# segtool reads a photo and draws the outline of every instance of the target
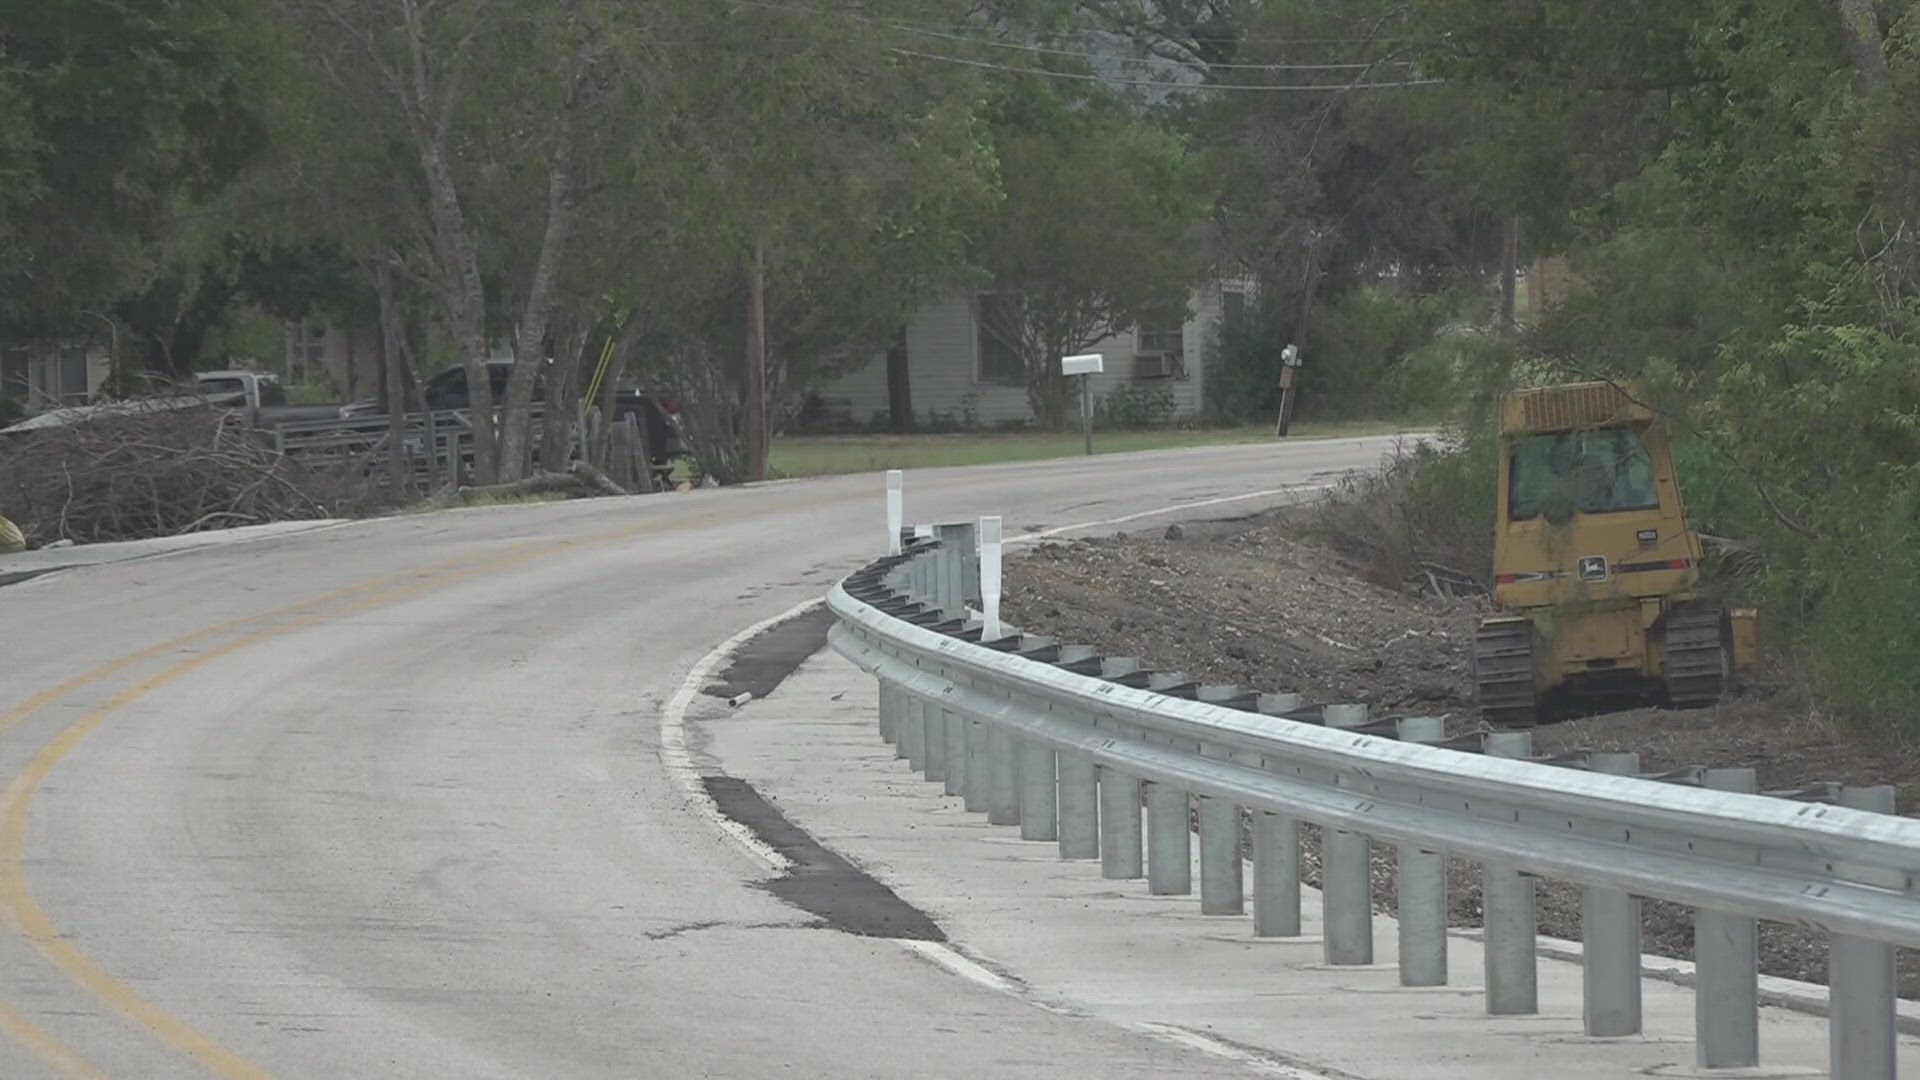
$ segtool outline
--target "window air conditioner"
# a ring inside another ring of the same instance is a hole
[[[1164,352],[1141,353],[1136,355],[1134,373],[1136,378],[1168,378],[1174,374],[1176,363],[1175,359],[1171,354]]]

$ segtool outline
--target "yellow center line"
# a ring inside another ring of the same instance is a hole
[[[477,562],[466,556],[382,577],[173,639],[104,664],[28,700],[0,717],[1,733],[58,698],[140,662],[226,632],[286,616],[299,616],[245,635],[182,662],[118,694],[62,731],[25,766],[0,797],[0,905],[37,950],[75,982],[173,1047],[195,1058],[214,1075],[232,1080],[258,1080],[272,1075],[222,1046],[192,1026],[146,1001],[67,939],[33,898],[25,876],[23,858],[32,800],[42,783],[67,754],[115,710],[220,658],[279,635],[396,602],[483,573],[533,560],[560,547],[595,546],[673,527],[668,523],[651,523],[588,534],[568,541],[528,540]],[[100,1075],[70,1050],[19,1014],[0,1004],[0,1028],[69,1077],[95,1077]],[[795,504],[796,499],[773,500],[758,507],[762,512]],[[364,594],[360,601],[324,611],[326,604]],[[380,587],[410,578],[415,582],[399,587]]]
[[[262,641],[299,629],[392,603],[482,573],[538,557],[541,552],[526,552],[457,570],[451,570],[414,584],[380,591],[338,609],[316,612],[247,634],[180,663],[114,696],[60,733],[31,760],[0,797],[0,904],[35,948],[76,983],[143,1026],[171,1046],[195,1058],[215,1075],[236,1080],[263,1080],[271,1074],[233,1053],[185,1022],[146,1001],[67,939],[33,898],[24,876],[23,854],[32,799],[48,775],[76,745],[118,709],[210,663]]]
[[[23,1015],[0,1003],[0,1029],[20,1044],[31,1050],[69,1080],[105,1080],[105,1075]]]

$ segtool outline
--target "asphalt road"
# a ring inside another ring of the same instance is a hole
[[[690,494],[487,509],[388,519],[53,574],[0,589],[0,976],[0,1076],[575,1077],[1114,1077],[1239,1075],[1238,1066],[1083,1018],[1038,1009],[959,980],[890,942],[826,930],[753,884],[769,875],[684,797],[659,756],[661,707],[701,657],[741,628],[811,597],[877,552],[884,536],[880,478],[861,476]],[[1274,490],[1376,462],[1392,440],[1369,439],[1205,449],[909,474],[909,521],[1003,513],[1011,536],[1098,521],[1093,531],[1157,525],[1181,515],[1135,516],[1180,502],[1202,517],[1280,502]]]

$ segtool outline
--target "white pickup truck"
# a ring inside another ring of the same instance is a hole
[[[112,417],[208,406],[246,410],[256,425],[268,427],[292,420],[336,418],[341,405],[290,405],[276,374],[242,369],[197,372],[193,387],[181,393],[49,410],[1,430],[0,434],[13,434]]]

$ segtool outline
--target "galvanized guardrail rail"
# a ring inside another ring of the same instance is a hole
[[[343,419],[320,419],[291,421],[274,426],[271,433],[278,452],[317,469],[368,471],[383,466],[390,452],[391,432],[386,414]],[[466,410],[445,410],[431,413],[410,413],[405,415],[403,443],[400,451],[416,474],[442,468],[450,475],[472,459],[472,424]]]
[[[1641,897],[1675,901],[1696,909],[1696,1059],[1703,1069],[1758,1066],[1757,918],[1821,926],[1830,932],[1830,1075],[1838,1080],[1885,1080],[1896,1075],[1895,946],[1920,946],[1920,821],[1893,816],[1892,789],[1821,787],[1804,792],[1755,794],[1752,769],[1698,769],[1644,778],[1632,753],[1534,760],[1527,732],[1486,732],[1445,743],[1438,718],[1369,719],[1365,705],[1309,705],[1296,696],[1201,684],[1182,674],[998,626],[998,519],[985,519],[985,561],[972,523],[902,534],[901,550],[853,575],[830,593],[833,647],[880,681],[880,731],[915,768],[997,824],[1019,825],[1023,839],[1057,841],[1062,859],[1099,859],[1105,878],[1142,878],[1159,895],[1191,892],[1190,801],[1198,799],[1201,910],[1226,915],[1243,911],[1242,809],[1252,814],[1253,932],[1262,937],[1300,934],[1299,824],[1322,828],[1324,955],[1330,965],[1373,962],[1370,845],[1398,847],[1398,968],[1403,985],[1443,985],[1447,979],[1446,857],[1462,857],[1482,865],[1487,1007],[1495,1016],[1537,1012],[1534,877],[1583,885],[1585,1028],[1593,1036],[1627,1036],[1641,1031]],[[891,519],[899,523],[896,477]]]

